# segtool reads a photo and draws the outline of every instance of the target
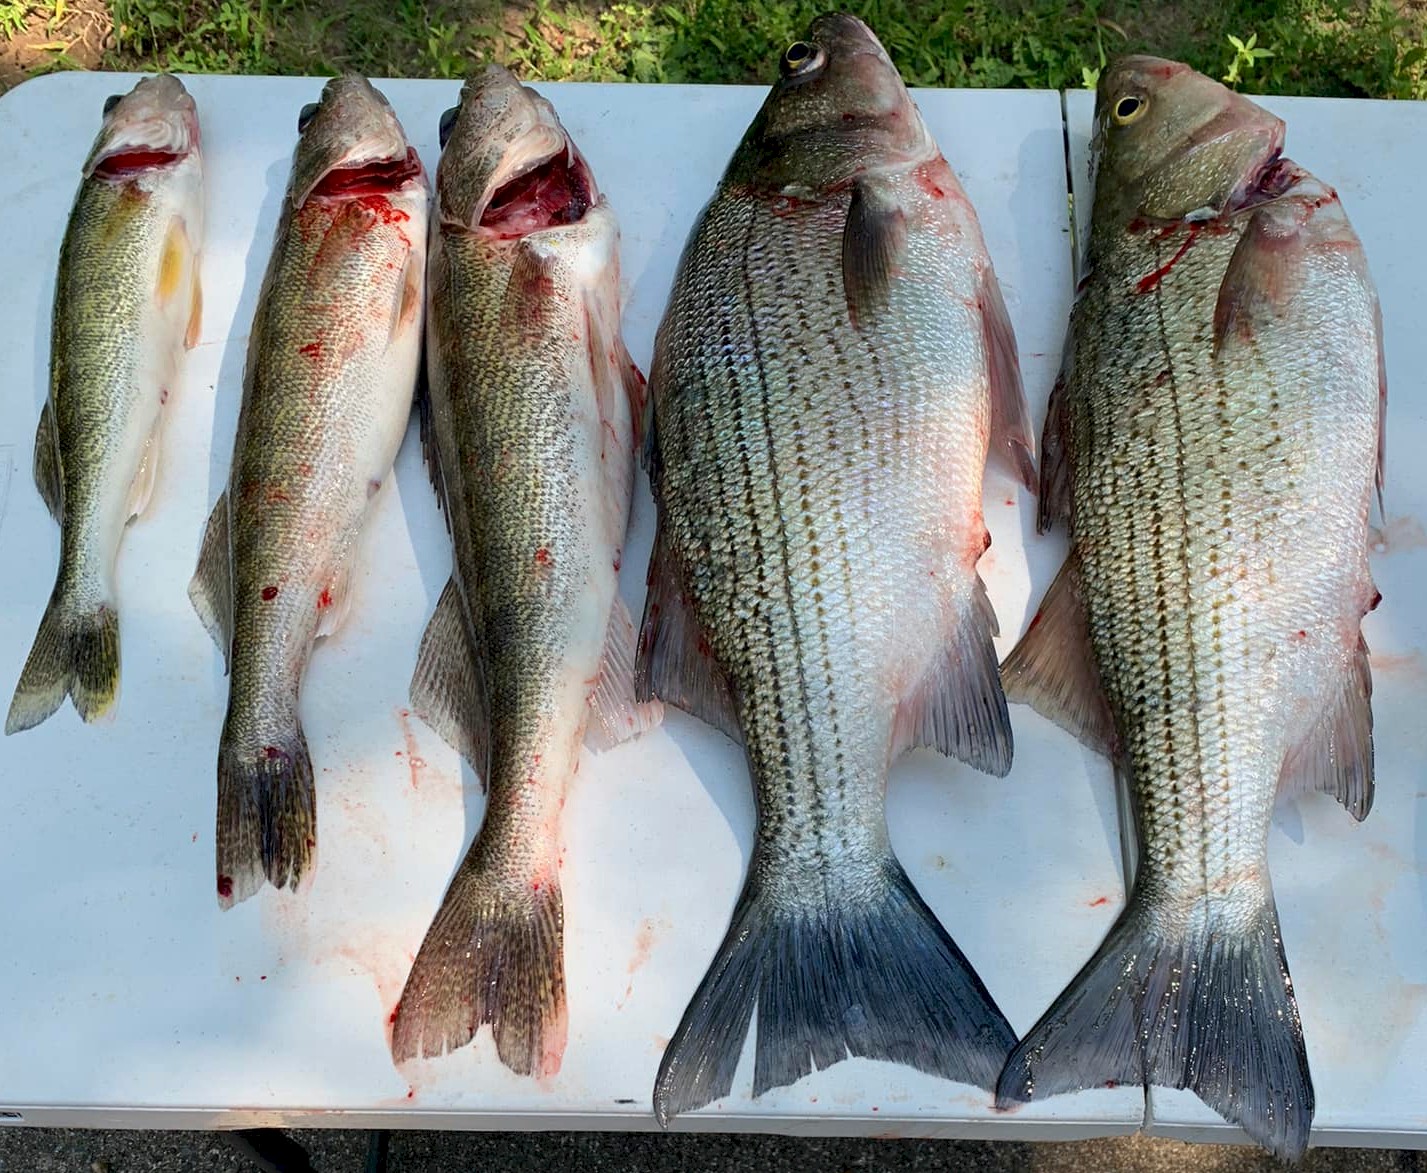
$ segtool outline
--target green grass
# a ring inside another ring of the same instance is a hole
[[[529,79],[768,82],[778,54],[828,2],[821,0],[672,0],[662,3],[538,0],[510,6],[486,0],[224,0],[216,4],[179,0],[111,0],[117,41],[105,64],[117,67],[243,72],[328,73],[348,68],[374,75],[456,77],[483,60],[501,60]],[[1091,82],[1106,59],[1135,50],[1173,57],[1251,92],[1427,99],[1427,8],[1418,0],[1086,0],[856,0],[847,4],[879,32],[908,81],[920,85],[1062,88]]]

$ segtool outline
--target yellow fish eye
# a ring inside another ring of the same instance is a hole
[[[1141,95],[1131,94],[1119,98],[1115,103],[1112,110],[1112,117],[1116,124],[1123,126],[1132,123],[1144,113],[1148,106],[1148,100]]]
[[[825,57],[822,49],[817,45],[803,41],[796,41],[786,49],[781,62],[781,70],[785,76],[795,76],[804,75],[818,68],[823,64]]]

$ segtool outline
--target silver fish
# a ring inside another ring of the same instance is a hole
[[[975,214],[881,44],[857,18],[822,16],[782,55],[781,75],[688,240],[655,349],[650,467],[660,515],[640,649],[643,688],[744,741],[758,800],[759,821],[749,874],[729,930],[665,1053],[653,1096],[660,1121],[727,1093],[756,1006],[755,1096],[852,1055],[886,1059],[990,1088],[1015,1036],[974,971],[915,890],[890,848],[882,801],[888,767],[904,749],[926,744],[997,775],[1009,770],[1013,743],[991,638],[997,623],[975,566],[989,542],[981,511],[983,467],[992,447],[1030,482],[1032,443],[1011,327]]]
[[[1074,307],[1062,378],[1052,398],[1045,430],[1041,525],[1069,520],[1073,550],[1030,629],[1004,666],[1008,697],[1029,703],[1111,757],[1130,794],[1138,859],[1128,905],[1101,947],[1008,1061],[997,1095],[1002,1103],[1112,1082],[1187,1088],[1280,1157],[1297,1158],[1308,1142],[1314,1095],[1268,871],[1267,838],[1277,791],[1324,789],[1362,819],[1372,801],[1371,678],[1359,621],[1379,600],[1368,568],[1368,513],[1376,476],[1380,485],[1385,386],[1378,301],[1359,242],[1334,191],[1282,156],[1284,124],[1251,102],[1181,64],[1135,56],[1106,71],[1098,95],[1099,166],[1083,290]]]

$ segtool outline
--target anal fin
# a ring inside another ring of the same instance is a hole
[[[1336,694],[1329,700],[1320,719],[1286,757],[1280,776],[1280,794],[1320,791],[1334,796],[1355,819],[1362,822],[1371,809],[1374,797],[1374,759],[1371,703],[1372,683],[1368,649],[1361,635],[1350,663],[1338,678]]]
[[[1009,772],[1013,751],[1012,732],[992,642],[997,622],[984,585],[977,576],[971,605],[960,619],[951,643],[937,655],[916,691],[899,706],[893,736],[893,757],[916,746],[928,746],[991,774],[1002,777]]]
[[[1002,665],[1001,676],[1008,701],[1028,704],[1044,717],[1071,733],[1087,746],[1108,756],[1114,756],[1116,739],[1113,717],[1103,691],[1091,645],[1077,553],[1073,549],[1052,583],[1028,629]]]
[[[650,566],[644,615],[638,641],[635,675],[635,698],[644,702],[656,697],[699,718],[741,744],[742,739],[730,686],[698,627],[683,591],[682,576],[660,528],[656,534]]]
[[[198,564],[188,589],[189,598],[205,627],[224,653],[226,669],[231,653],[233,618],[233,601],[228,499],[225,491],[219,497],[209,517],[200,549]]]
[[[607,749],[657,726],[663,718],[663,704],[657,699],[638,701],[635,695],[635,657],[636,635],[630,614],[622,599],[616,597],[608,622],[605,645],[599,676],[588,699],[592,720],[587,728],[586,742],[596,749]]]
[[[990,457],[1003,465],[1031,493],[1037,490],[1034,436],[1020,368],[1016,339],[999,283],[988,261],[982,274],[979,298],[988,368],[990,400]]]
[[[319,619],[316,636],[320,638],[334,635],[342,626],[350,610],[351,592],[351,571],[349,563],[341,569],[319,595],[318,604]]]
[[[36,432],[33,471],[36,485],[52,516],[56,522],[63,522],[63,486],[62,469],[58,446],[58,434],[52,403],[47,399],[42,409]]]
[[[489,762],[489,712],[481,661],[466,620],[460,592],[453,577],[447,583],[421,641],[416,667],[410,686],[410,699],[413,710],[472,765],[485,785]]]

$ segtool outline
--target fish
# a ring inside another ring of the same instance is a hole
[[[32,728],[49,718],[68,696],[83,721],[93,722],[113,710],[120,686],[120,633],[115,567],[126,525],[146,510],[155,488],[165,403],[179,382],[184,354],[197,342],[201,325],[200,255],[204,231],[203,161],[196,105],[178,78],[164,73],[143,79],[127,94],[110,96],[104,104],[103,123],[85,162],[61,248],[52,321],[49,394],[39,416],[32,467],[38,491],[61,530],[57,578],[6,718],[7,735]]]
[[[298,117],[299,134],[273,247],[252,323],[229,478],[208,520],[189,594],[196,612],[224,654],[230,686],[217,763],[216,884],[220,908],[247,899],[266,883],[296,889],[315,865],[316,819],[313,766],[300,718],[300,691],[315,640],[336,633],[347,614],[360,537],[407,428],[420,367],[428,185],[422,165],[385,97],[360,76],[334,77]]]
[[[996,776],[1008,773],[1014,745],[992,640],[998,624],[976,565],[990,542],[982,511],[982,481],[989,454],[1031,486],[1035,453],[1013,330],[975,212],[876,35],[853,15],[820,16],[782,55],[777,80],[688,238],[658,333],[651,372],[652,426],[647,458],[658,514],[637,668],[641,694],[663,698],[744,744],[759,812],[749,870],[725,937],[663,1055],[653,1094],[660,1123],[728,1094],[755,1008],[754,1097],[853,1055],[888,1060],[990,1090],[1016,1038],[989,991],[907,877],[889,842],[883,800],[889,766],[906,749],[926,745]]]
[[[1002,672],[1009,700],[1029,704],[1110,758],[1128,798],[1135,864],[1126,905],[1102,945],[1010,1056],[997,1088],[1001,1105],[1109,1083],[1186,1088],[1272,1153],[1293,1160],[1307,1147],[1314,1104],[1312,1081],[1268,869],[1268,834],[1276,793],[1323,790],[1362,820],[1373,799],[1371,676],[1360,620],[1380,600],[1368,566],[1370,503],[1382,484],[1386,390],[1380,308],[1361,245],[1334,190],[1283,155],[1285,124],[1250,101],[1180,63],[1130,56],[1104,72],[1096,104],[1097,173],[1085,268],[1043,434],[1039,528],[1068,522],[1072,551]]]
[[[489,1023],[500,1062],[519,1074],[552,1077],[561,1066],[568,1030],[563,953],[560,812],[584,742],[605,749],[658,725],[663,705],[634,702],[635,627],[617,588],[636,465],[637,429],[644,413],[645,384],[621,337],[619,225],[591,170],[548,101],[493,64],[463,84],[459,105],[442,116],[435,219],[428,259],[427,386],[421,409],[425,454],[452,538],[453,568],[421,642],[410,690],[411,708],[463,754],[488,789],[485,819],[452,880],[412,966],[392,1022],[391,1049],[395,1063],[458,1049]]]

